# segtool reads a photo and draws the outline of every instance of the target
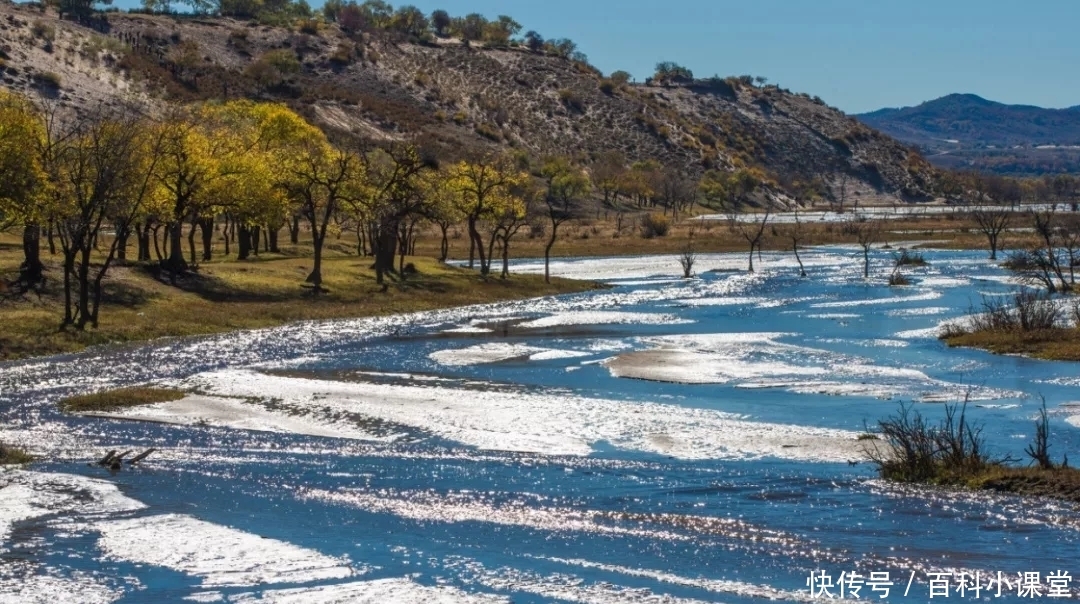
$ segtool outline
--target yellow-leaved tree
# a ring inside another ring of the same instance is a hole
[[[40,161],[45,138],[44,123],[38,110],[30,101],[19,95],[0,90],[0,230],[22,225],[24,258],[17,281],[24,289],[40,284],[44,278],[44,266],[40,257],[41,226],[49,219],[46,190],[47,182]]]
[[[470,268],[474,266],[474,256],[479,256],[481,275],[489,275],[491,266],[491,254],[485,251],[484,238],[480,231],[481,221],[488,221],[490,229],[499,222],[490,220],[507,212],[507,208],[521,203],[521,199],[514,195],[514,189],[528,181],[528,175],[517,169],[509,159],[501,155],[493,155],[473,161],[462,161],[451,168],[449,185],[457,192],[457,201],[466,221],[470,238]]]

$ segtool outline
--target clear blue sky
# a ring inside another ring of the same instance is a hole
[[[696,76],[753,74],[764,76],[787,89],[819,95],[832,105],[853,113],[888,107],[911,105],[953,92],[974,93],[996,101],[1056,107],[1080,105],[1080,0],[464,0],[411,0],[426,13],[441,7],[455,16],[476,11],[491,17],[504,13],[546,37],[571,37],[594,65],[606,72],[624,68],[641,81],[659,60],[674,60],[692,69]]]

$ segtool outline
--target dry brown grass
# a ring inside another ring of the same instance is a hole
[[[32,462],[35,458],[20,448],[8,446],[0,443],[0,465],[13,465],[24,464]]]
[[[973,479],[969,486],[978,489],[1012,493],[1027,496],[1045,496],[1080,503],[1080,470],[1072,468],[1039,469],[1034,467],[1026,468],[1013,468],[997,467]]]
[[[950,347],[966,347],[983,349],[1000,354],[1019,354],[1047,360],[1072,361],[1080,361],[1080,328],[1056,328],[1034,331],[1008,330],[984,330],[953,335],[943,338]]]

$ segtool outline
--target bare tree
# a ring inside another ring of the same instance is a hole
[[[694,230],[690,229],[688,241],[684,247],[679,257],[679,262],[683,270],[683,277],[687,279],[691,278],[693,274],[693,267],[696,262],[696,251],[694,241]]]
[[[806,277],[807,275],[803,263],[799,254],[799,248],[803,241],[806,235],[799,218],[797,203],[794,208],[794,223],[787,229],[787,234],[792,243],[792,248],[800,270],[800,277]]]
[[[852,229],[856,235],[856,239],[863,251],[864,261],[864,279],[869,279],[869,253],[872,245],[879,240],[882,228],[882,224],[879,219],[875,219],[865,215],[856,215],[851,224]]]
[[[977,206],[972,214],[975,221],[980,231],[986,236],[990,250],[990,260],[996,260],[998,252],[1001,248],[1000,237],[1007,229],[1011,220],[1012,212],[1008,207],[998,204],[990,206]]]

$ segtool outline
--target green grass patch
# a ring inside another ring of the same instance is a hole
[[[77,413],[111,411],[129,407],[179,400],[185,396],[185,392],[174,389],[145,387],[130,387],[83,395],[72,396],[59,400],[61,410]]]
[[[0,444],[0,465],[12,465],[31,463],[35,458],[23,450],[18,448]]]

